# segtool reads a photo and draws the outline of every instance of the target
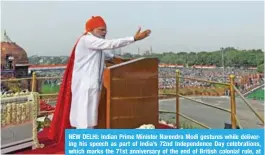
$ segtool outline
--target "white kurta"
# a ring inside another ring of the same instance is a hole
[[[70,120],[71,126],[78,128],[88,128],[93,127],[97,125],[98,111],[98,107],[100,96],[100,92],[102,84],[102,77],[104,69],[105,63],[105,59],[111,58],[114,56],[112,53],[103,51],[104,50],[110,50],[126,46],[134,42],[134,37],[129,37],[117,39],[109,40],[98,38],[89,33],[88,35],[82,36],[77,44],[75,52],[75,58],[73,71],[71,88],[72,90],[72,100],[70,112]]]

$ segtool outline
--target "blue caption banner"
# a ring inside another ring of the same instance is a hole
[[[248,130],[250,129],[234,130],[226,129],[216,130],[212,129],[208,130],[199,130],[191,129],[193,130],[161,129],[122,129],[124,130],[116,129],[89,129],[85,130],[81,129],[80,130],[70,129],[65,132],[65,154],[68,155],[78,154],[105,155],[148,155],[173,155],[178,154],[187,155],[191,154],[204,155],[222,155],[226,154],[233,155],[264,155],[264,129],[258,129]]]

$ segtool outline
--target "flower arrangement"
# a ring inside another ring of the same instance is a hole
[[[44,100],[40,100],[40,112],[45,111],[51,111],[55,110],[55,107],[50,105],[45,101]]]
[[[32,93],[27,90],[23,90],[25,91],[13,93],[9,93],[5,92],[6,93],[1,93],[1,98],[11,97],[15,97],[28,95]]]
[[[32,147],[35,148],[40,148],[44,146],[44,145],[39,143],[37,136],[37,120],[38,112],[39,98],[39,94],[34,92],[30,92],[26,91],[27,92],[18,92],[14,94],[12,93],[8,94],[8,93],[1,94],[1,100],[5,102],[2,102],[1,111],[1,126],[4,127],[8,127],[8,125],[17,125],[30,121],[32,121],[33,128],[32,131],[32,136],[34,144]],[[30,101],[28,97],[32,98],[32,101],[30,98]]]
[[[155,126],[152,124],[144,124],[142,125],[138,128],[135,129],[155,129]]]
[[[32,102],[28,102],[20,103],[10,102],[12,103],[3,104],[1,108],[1,126],[4,127],[9,125],[13,125],[20,124],[27,122],[31,120],[31,110]]]
[[[38,118],[37,123],[37,131],[39,132],[43,130],[43,128],[49,127],[51,123],[51,117],[53,116],[49,115],[51,116],[47,115],[44,117],[42,117]]]
[[[139,127],[135,129],[155,129],[155,126],[152,124],[144,124]],[[170,124],[163,120],[160,120],[159,123],[160,124],[173,128],[176,128],[176,126],[172,124]]]
[[[170,127],[175,128],[177,127],[173,124],[167,123],[166,121],[162,120],[160,120],[159,123],[163,125],[169,126]]]
[[[32,115],[33,119],[33,140],[34,144],[32,148],[34,149],[39,148],[43,148],[44,146],[44,144],[40,144],[38,138],[38,129],[37,131],[38,125],[37,119],[38,117],[38,106],[40,99],[40,97],[38,93],[33,93],[35,104],[33,104],[33,109],[32,107],[33,111]]]
[[[44,100],[40,100],[40,112],[41,114],[39,115],[44,115],[44,117],[41,117],[37,119],[37,129],[38,133],[40,130],[41,132],[43,128],[48,127],[49,127],[51,122],[51,118],[48,116],[52,116],[50,115],[54,113],[53,112],[55,109],[55,107],[50,105],[45,101]]]

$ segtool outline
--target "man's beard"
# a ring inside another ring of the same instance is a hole
[[[92,32],[93,35],[99,38],[104,39],[105,39],[105,36],[100,35],[93,33]]]
[[[98,38],[105,39],[105,36],[99,35],[97,35]]]
[[[105,36],[100,36],[100,38],[105,39]]]

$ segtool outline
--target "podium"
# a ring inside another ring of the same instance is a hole
[[[116,64],[111,64],[107,63],[107,67],[104,71],[103,78],[104,82],[99,105],[98,122],[98,126],[95,128],[120,129],[128,129],[137,128],[144,124],[152,124],[158,127],[159,117],[158,94],[158,59],[154,58],[139,58],[137,59],[129,60],[125,62],[113,62]]]

